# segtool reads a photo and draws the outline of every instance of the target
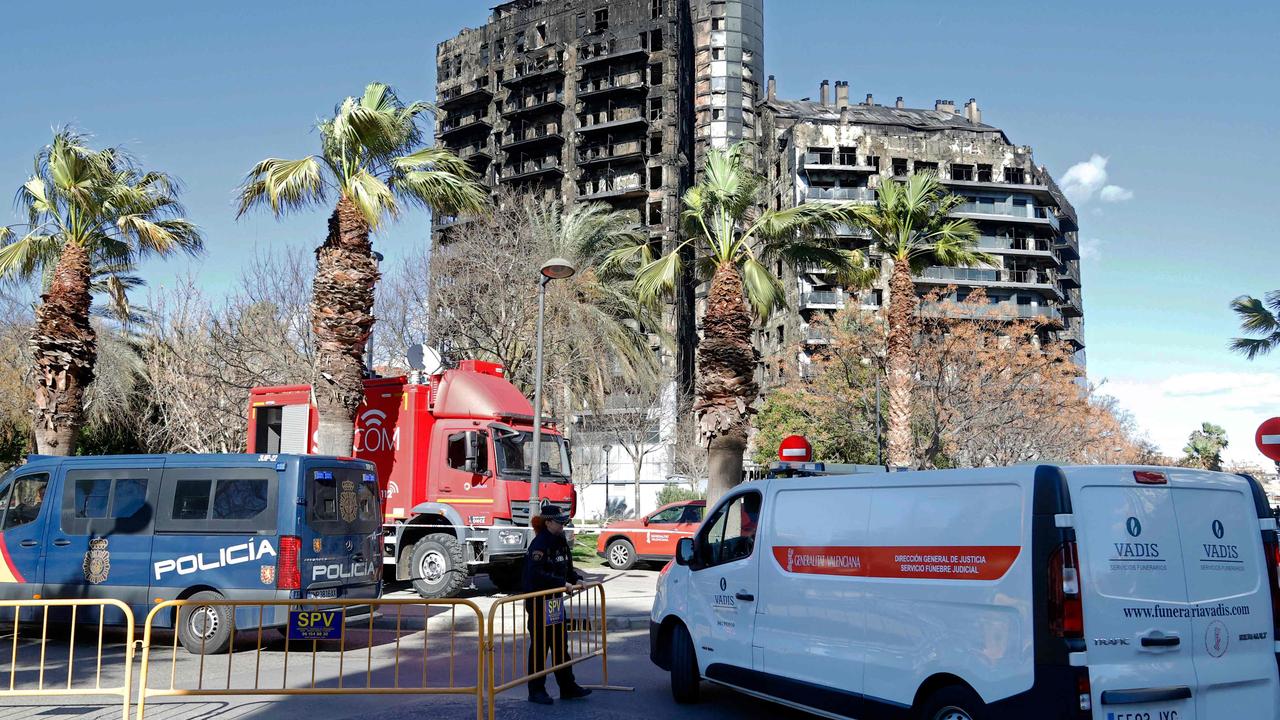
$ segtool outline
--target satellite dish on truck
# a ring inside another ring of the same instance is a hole
[[[407,352],[407,359],[411,368],[429,376],[439,372],[443,366],[442,358],[439,352],[426,344],[422,343],[410,347]]]

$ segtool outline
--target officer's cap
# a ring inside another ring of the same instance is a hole
[[[540,514],[541,518],[545,521],[554,521],[563,524],[567,523],[570,518],[568,513],[559,506],[551,504],[547,504],[542,506]]]

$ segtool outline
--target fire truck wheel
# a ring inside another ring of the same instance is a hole
[[[521,592],[523,583],[523,563],[511,563],[509,564],[491,566],[488,573],[490,580],[500,592],[511,594]]]
[[[451,534],[435,533],[424,537],[414,544],[411,556],[410,569],[414,589],[423,598],[431,599],[452,597],[466,584],[467,576],[463,546]]]
[[[217,604],[203,605],[192,604],[180,607],[178,617],[177,632],[180,643],[190,654],[219,654],[225,652],[230,645],[233,620],[231,614],[232,610],[230,606]],[[191,595],[187,600],[194,602],[205,600],[215,603],[226,599],[219,592],[203,591]]]
[[[700,678],[694,645],[688,630],[680,623],[674,629],[671,641],[671,686],[673,697],[677,703],[691,704],[698,702],[700,691]]]
[[[629,540],[619,538],[611,542],[606,549],[606,556],[608,564],[615,570],[629,570],[636,564],[636,555],[634,546]]]

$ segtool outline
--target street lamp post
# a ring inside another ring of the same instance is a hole
[[[612,445],[606,444],[601,447],[605,455],[604,463],[605,469],[605,509],[603,515],[606,522],[609,518],[610,484],[609,467],[610,453],[612,449]]]
[[[567,260],[557,257],[549,260],[541,266],[539,284],[535,358],[535,379],[533,408],[534,414],[533,425],[531,463],[531,477],[529,509],[531,519],[540,506],[541,445],[543,360],[543,332],[545,309],[545,287],[552,279],[566,279],[575,274],[576,268]]]

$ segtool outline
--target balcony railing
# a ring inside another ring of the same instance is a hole
[[[549,157],[538,160],[530,160],[505,167],[499,180],[508,181],[550,172],[562,173],[560,159],[556,157]]]
[[[507,116],[557,106],[563,106],[564,100],[563,93],[557,92],[555,93],[547,93],[520,98],[509,98],[503,107],[503,114]]]
[[[464,115],[452,117],[448,117],[441,126],[441,136],[465,130],[480,127],[490,129],[493,127],[484,113],[475,112]]]
[[[1052,253],[1052,247],[1051,240],[1043,238],[1013,238],[1005,236],[979,236],[978,247],[985,249],[1006,250],[1025,252]]]
[[[581,81],[578,86],[578,97],[615,90],[632,90],[641,89],[646,87],[642,73],[634,72],[620,75],[590,79]]]
[[[832,333],[830,328],[825,326],[808,326],[805,330],[804,336],[806,344],[829,344],[832,338]]]
[[[558,126],[549,125],[544,127],[534,128],[528,128],[515,132],[509,133],[503,136],[503,145],[507,146],[544,140],[558,140],[563,141],[563,135]]]
[[[632,37],[623,40],[612,39],[601,47],[585,46],[580,49],[578,57],[578,66],[582,67],[606,61],[634,55],[639,56],[648,54],[648,50],[642,44],[639,37]]]
[[[579,149],[577,157],[579,163],[591,163],[631,156],[636,156],[643,152],[643,147],[641,141],[630,141],[632,142],[617,143],[610,145],[602,145],[586,147]]]
[[[809,187],[806,192],[805,199],[814,200],[863,201],[874,201],[876,197],[875,190],[867,187]]]
[[[957,205],[952,212],[963,214],[975,214],[1006,217],[1031,220],[1043,220],[1055,229],[1059,229],[1059,221],[1058,217],[1052,208],[1042,206],[1018,205],[1007,203],[992,203],[967,202]]]
[[[813,167],[832,167],[851,168],[856,167],[871,170],[871,166],[858,166],[856,153],[831,151],[827,152],[820,151],[818,152],[808,152],[803,154],[803,161],[806,166]]]
[[[1015,270],[1000,268],[964,268],[930,267],[922,272],[918,279],[927,280],[957,281],[964,283],[996,283],[1042,285],[1054,285],[1055,275],[1052,271],[1028,269],[1024,270]]]
[[[1063,324],[1063,315],[1057,308],[1040,305],[1022,305],[1005,302],[985,304],[954,302],[935,302],[925,301],[920,304],[920,314],[925,317],[940,317],[960,319],[1027,320],[1042,318],[1052,323]]]
[[[1081,288],[1080,272],[1078,264],[1067,263],[1059,270],[1058,277],[1064,286],[1068,287]]]
[[[562,64],[558,58],[548,58],[538,61],[528,62],[517,67],[516,72],[510,77],[504,80],[503,84],[509,86],[522,83],[529,80],[563,74]]]
[[[636,123],[647,123],[646,117],[638,110],[613,110],[579,114],[579,132],[616,127]]]
[[[590,199],[614,197],[620,195],[637,194],[646,192],[640,178],[633,179],[624,179],[579,183],[579,199]]]
[[[816,308],[836,308],[843,307],[845,300],[845,294],[841,291],[811,291],[801,293],[800,298],[800,306],[805,309]]]
[[[461,87],[455,88],[447,95],[440,98],[438,104],[440,108],[444,109],[472,102],[482,101],[486,103],[492,99],[493,91],[486,86],[471,84],[467,90]]]

